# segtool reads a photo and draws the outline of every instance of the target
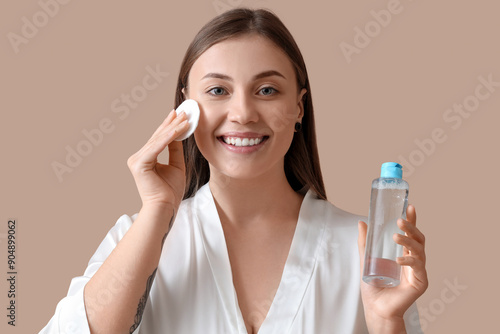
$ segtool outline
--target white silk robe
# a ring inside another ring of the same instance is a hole
[[[295,232],[280,284],[273,300],[269,300],[270,308],[258,334],[320,334],[335,333],[342,334],[367,333],[360,293],[360,269],[357,245],[357,222],[366,218],[343,211],[326,201],[317,199],[312,191],[307,191],[302,204]],[[213,197],[207,183],[193,197],[182,202],[173,226],[165,241],[156,275],[146,305],[141,324],[133,333],[148,334],[247,334],[235,292],[225,239]],[[72,278],[67,296],[59,302],[54,315],[40,333],[90,333],[84,307],[83,288],[128,230],[136,216],[122,215],[110,230],[90,260],[83,276]],[[417,308],[414,303],[404,315],[408,334],[421,333]],[[107,298],[112,297],[114,291],[107,291],[100,297],[104,306]],[[126,278],[114,277],[117,286]]]

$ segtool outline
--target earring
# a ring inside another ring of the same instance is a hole
[[[302,124],[300,122],[296,122],[295,125],[295,131],[298,132],[302,129]]]

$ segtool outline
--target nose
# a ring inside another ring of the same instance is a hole
[[[253,101],[251,96],[240,91],[241,92],[235,92],[232,97],[228,106],[227,117],[231,122],[236,122],[241,124],[245,124],[253,122],[257,122],[259,119],[259,115],[256,106],[255,101]]]

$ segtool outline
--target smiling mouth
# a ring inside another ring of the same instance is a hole
[[[247,138],[228,136],[222,136],[218,138],[218,139],[229,145],[240,147],[249,147],[253,146],[258,145],[265,141],[270,137],[268,136],[259,137],[251,138]]]

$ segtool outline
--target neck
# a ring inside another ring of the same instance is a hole
[[[248,179],[236,179],[219,173],[212,167],[209,185],[222,221],[235,226],[239,225],[244,226],[250,224],[254,225],[258,223],[273,221],[277,219],[287,219],[296,220],[298,215],[303,197],[292,189],[287,180],[283,169],[275,170],[257,177]]]

